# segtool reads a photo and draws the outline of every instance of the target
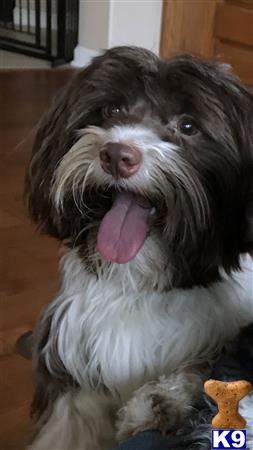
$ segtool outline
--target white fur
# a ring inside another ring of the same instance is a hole
[[[127,399],[133,390],[149,379],[153,379],[164,373],[168,374],[180,366],[190,365],[205,361],[228,340],[236,336],[241,326],[252,320],[252,294],[251,273],[238,274],[235,278],[240,282],[244,282],[243,287],[231,279],[225,280],[208,288],[196,288],[189,290],[173,290],[169,292],[159,292],[144,289],[143,276],[138,270],[138,261],[123,266],[113,265],[108,280],[102,274],[98,277],[84,273],[83,265],[74,251],[65,257],[63,268],[64,272],[64,282],[62,292],[56,300],[58,306],[55,313],[53,327],[57,327],[59,356],[69,373],[82,385],[90,384],[90,379],[100,378],[114,396],[119,393],[122,398]],[[51,344],[50,339],[44,351],[46,356]],[[89,364],[83,356],[89,354]]]
[[[180,289],[163,292],[162,260],[157,260],[157,268],[154,260],[147,264],[149,249],[154,256],[155,239],[148,238],[142,250],[133,261],[124,266],[116,265],[101,267],[98,277],[85,272],[83,264],[74,250],[64,257],[62,264],[63,274],[63,283],[61,292],[49,308],[48,313],[56,306],[50,336],[44,351],[48,368],[53,373],[51,366],[50,349],[55,343],[55,334],[57,338],[57,348],[60,358],[67,370],[86,390],[73,394],[69,393],[56,401],[52,415],[31,448],[43,450],[63,449],[74,450],[105,450],[113,434],[112,421],[107,409],[120,408],[132,395],[134,391],[148,381],[157,379],[162,375],[168,376],[177,368],[207,361],[226,341],[233,338],[238,334],[239,328],[253,321],[252,263],[249,257],[244,258],[243,271],[208,288]],[[153,290],[149,280],[152,268],[152,280],[156,279],[158,290]],[[99,391],[102,384],[106,386],[111,396],[107,397]],[[97,441],[101,438],[105,441],[104,446]]]

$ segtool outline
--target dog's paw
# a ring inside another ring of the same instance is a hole
[[[192,410],[189,400],[188,395],[184,395],[184,389],[178,383],[184,380],[172,378],[173,380],[162,377],[158,382],[151,382],[144,385],[143,387],[136,391],[134,397],[118,412],[117,433],[117,438],[119,442],[123,441],[139,432],[152,429],[158,430],[163,434],[171,433],[175,432],[184,425],[186,419],[189,415],[190,410]],[[176,380],[177,383],[172,383]]]

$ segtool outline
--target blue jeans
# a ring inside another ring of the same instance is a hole
[[[145,431],[140,433],[126,441],[114,448],[114,450],[166,450],[173,449],[173,443],[176,444],[177,438],[173,439],[174,438],[163,436],[159,431],[153,430]],[[186,449],[182,447],[182,450]],[[179,449],[179,447],[176,448]]]

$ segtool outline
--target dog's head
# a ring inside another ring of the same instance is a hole
[[[150,52],[139,48],[119,47],[110,50],[95,59],[89,67],[79,73],[43,117],[37,133],[27,178],[27,189],[31,214],[42,230],[78,248],[87,265],[91,264],[93,255],[98,251],[102,259],[117,263],[126,263],[144,251],[146,239],[149,247],[146,264],[152,264],[163,254],[161,271],[170,270],[170,285],[177,286],[204,285],[217,279],[220,266],[227,271],[238,267],[240,253],[252,251],[253,239],[250,228],[252,214],[253,190],[253,96],[224,65],[206,62],[192,56],[179,56],[167,61],[162,60]]]

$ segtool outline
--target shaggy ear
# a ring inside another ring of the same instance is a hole
[[[238,114],[237,121],[235,128],[237,136],[239,150],[241,153],[242,157],[241,180],[239,188],[241,194],[239,199],[244,206],[244,216],[245,224],[242,233],[243,244],[242,251],[251,253],[253,256],[253,92],[241,86],[240,95],[240,100],[239,105],[235,105]]]
[[[68,109],[68,98],[65,91],[55,99],[49,110],[45,112],[37,127],[31,157],[26,175],[25,190],[25,194],[30,213],[34,221],[38,224],[42,231],[58,237],[59,230],[55,221],[55,213],[50,196],[50,188],[52,181],[54,170],[60,157],[59,150],[64,152],[64,148],[59,147],[62,135],[58,130],[62,129],[64,134],[65,123],[66,119],[66,112]]]
[[[224,68],[223,64],[218,63],[216,67],[219,72],[219,76],[214,76],[217,88],[218,96],[220,91],[221,97],[230,122],[231,134],[239,153],[239,165],[237,186],[234,195],[232,206],[235,210],[236,217],[234,219],[237,223],[237,242],[231,243],[233,245],[238,246],[240,253],[244,253],[248,252],[253,254],[253,92],[241,83],[239,79],[226,67]],[[227,226],[232,226],[229,216]]]
[[[252,200],[249,206],[248,213],[247,224],[246,243],[246,247],[251,255],[253,259],[253,190],[252,192]]]
[[[234,247],[236,253],[244,253],[248,252],[253,254],[253,93],[250,89],[243,85],[239,79],[233,72],[229,65],[217,62],[211,63],[207,63],[207,69],[215,86],[217,95],[222,101],[228,124],[229,122],[230,135],[225,138],[231,138],[231,144],[238,152],[239,156],[235,155],[238,162],[237,179],[233,194],[231,194],[231,205],[226,220],[226,226],[230,229],[235,225],[234,242],[227,242],[230,249]]]
[[[245,214],[246,218],[245,243],[245,250],[250,253],[253,258],[253,93],[249,92],[247,96],[248,102],[244,103],[245,113],[247,117],[243,126],[243,137],[244,145],[246,148],[246,157],[245,166],[246,166],[244,171],[246,179],[246,210]],[[248,103],[248,109],[246,109],[246,104]]]
[[[42,232],[49,234],[54,237],[61,239],[67,238],[71,232],[69,228],[74,226],[72,217],[64,217],[64,221],[61,220],[60,213],[56,211],[51,196],[51,189],[55,171],[56,168],[62,158],[69,150],[77,139],[77,131],[81,125],[84,126],[87,119],[88,109],[87,93],[92,90],[88,79],[92,69],[91,66],[85,70],[78,73],[64,90],[56,97],[48,111],[46,111],[37,127],[30,161],[27,172],[25,186],[25,195],[31,216],[38,225]],[[71,216],[71,205],[68,209],[69,216]]]
[[[67,111],[69,111],[69,98],[68,94],[71,89],[68,89],[56,98],[48,111],[43,116],[37,127],[36,133],[33,145],[31,158],[27,172],[25,187],[25,193],[30,213],[33,219],[39,226],[42,231],[60,239],[63,238],[62,231],[57,223],[56,214],[50,197],[52,180],[54,175],[54,171],[57,164],[60,159],[67,150],[70,139],[66,132],[67,116]]]

